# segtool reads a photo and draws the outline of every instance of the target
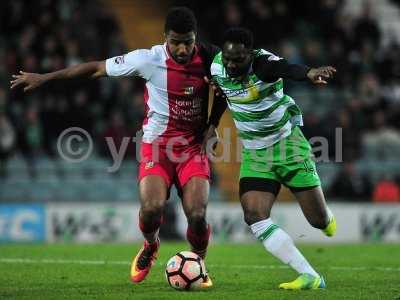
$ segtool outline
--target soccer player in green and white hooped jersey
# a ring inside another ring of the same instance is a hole
[[[270,211],[282,184],[288,187],[295,195],[306,218],[312,226],[322,230],[328,236],[333,236],[336,230],[336,221],[326,204],[312,155],[311,147],[299,128],[302,124],[301,111],[292,98],[283,93],[283,78],[298,80],[309,80],[315,84],[327,84],[326,79],[332,77],[336,70],[332,67],[309,68],[305,66],[291,64],[269,52],[262,49],[253,50],[253,38],[251,32],[242,28],[232,28],[226,32],[222,51],[216,55],[211,66],[212,79],[210,83],[217,92],[225,94],[228,105],[244,147],[240,172],[240,198],[244,213],[245,222],[249,225],[256,238],[261,241],[267,250],[284,263],[289,265],[300,274],[296,280],[278,285],[284,289],[310,289],[325,288],[324,278],[317,273],[295,246],[288,234],[271,220]]]

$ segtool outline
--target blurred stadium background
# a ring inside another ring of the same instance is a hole
[[[143,81],[133,78],[64,82],[50,84],[30,94],[9,90],[9,78],[20,70],[31,72],[47,72],[90,60],[99,60],[121,54],[137,48],[147,48],[163,42],[163,25],[165,12],[171,5],[186,5],[194,10],[199,22],[199,38],[220,45],[222,32],[229,26],[244,25],[254,32],[256,44],[293,62],[314,66],[330,64],[338,68],[337,76],[327,87],[317,88],[305,83],[286,82],[286,90],[299,104],[305,115],[304,133],[309,138],[322,135],[329,143],[329,160],[317,164],[327,198],[338,218],[339,229],[336,242],[386,241],[400,242],[400,1],[396,0],[365,1],[361,0],[285,0],[213,1],[211,5],[206,1],[88,0],[47,0],[33,1],[13,0],[0,2],[0,242],[31,241],[126,241],[142,239],[137,227],[138,198],[137,194],[135,144],[131,144],[119,171],[107,172],[112,160],[104,138],[113,137],[117,144],[125,137],[135,136],[140,127],[143,115]],[[215,240],[250,241],[238,201],[238,162],[214,163],[208,215],[213,227]],[[327,240],[307,224],[288,190],[282,190],[274,212],[276,220],[298,240],[320,242]],[[87,160],[75,164],[64,161],[57,152],[57,137],[68,127],[83,127],[94,139],[94,151]],[[177,198],[172,196],[162,234],[166,238],[180,239],[186,227]],[[233,128],[230,116],[225,113],[219,129]],[[335,128],[342,128],[342,148],[335,136]],[[232,152],[236,151],[236,137],[233,133]],[[334,162],[340,156],[344,162]]]

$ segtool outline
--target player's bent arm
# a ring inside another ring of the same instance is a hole
[[[262,55],[255,58],[253,65],[254,71],[259,78],[264,81],[269,82],[277,80],[279,78],[286,78],[294,80],[306,80],[308,72],[311,68],[304,65],[290,64],[284,59],[276,60],[269,60],[269,55]]]
[[[217,128],[219,124],[221,118],[227,107],[227,104],[225,95],[214,95],[213,103],[208,121],[208,125]]]
[[[307,66],[298,64],[289,64],[286,60],[282,59],[278,60],[269,60],[267,55],[263,55],[258,57],[254,59],[253,67],[256,74],[261,80],[268,82],[275,81],[279,78],[285,78],[294,80],[298,81],[305,80],[309,80],[316,84],[324,84],[328,83],[323,79],[331,78],[336,71],[334,67],[329,66],[325,66],[317,68],[311,68]]]

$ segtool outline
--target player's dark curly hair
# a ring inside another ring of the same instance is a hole
[[[237,44],[244,44],[244,46],[248,49],[252,49],[253,47],[253,35],[251,31],[245,28],[239,27],[233,27],[225,31],[223,39],[223,43],[229,42]]]
[[[168,12],[165,23],[164,29],[166,34],[171,30],[177,33],[184,34],[192,31],[197,32],[197,22],[195,17],[193,11],[186,7],[172,7]]]

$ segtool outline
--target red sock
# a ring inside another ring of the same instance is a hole
[[[192,251],[196,253],[203,258],[204,258],[207,248],[208,245],[211,232],[211,228],[209,224],[208,224],[206,229],[203,233],[199,234],[195,233],[188,225],[187,234],[187,239],[191,245],[192,247]]]
[[[161,216],[161,218],[157,220],[153,220],[153,222],[149,223],[148,222],[144,223],[142,220],[140,214],[139,217],[139,227],[143,234],[143,235],[150,246],[154,246],[153,245],[158,247],[157,242],[157,233],[159,228],[163,221],[163,216]]]

